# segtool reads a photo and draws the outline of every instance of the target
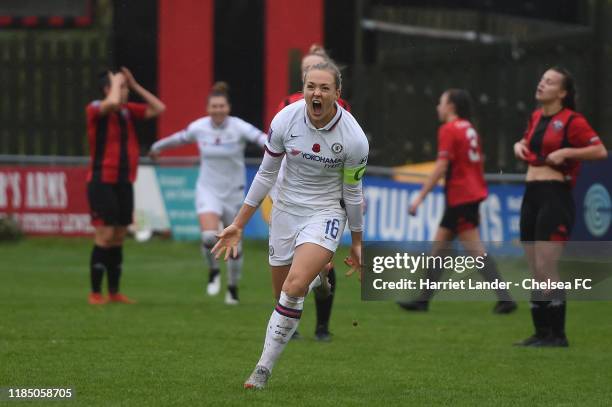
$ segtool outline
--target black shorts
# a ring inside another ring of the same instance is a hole
[[[575,206],[570,185],[561,181],[534,181],[527,182],[521,208],[520,227],[521,241],[567,241],[571,233],[575,217]]]
[[[134,200],[133,187],[131,183],[120,183],[114,184],[95,182],[89,182],[87,186],[87,193],[90,210],[91,221],[93,226],[126,226],[131,224],[132,220],[134,205]]]
[[[455,233],[458,234],[471,229],[478,228],[480,222],[479,209],[480,201],[473,202],[450,207],[446,207],[443,217],[440,223],[440,226],[450,230]]]

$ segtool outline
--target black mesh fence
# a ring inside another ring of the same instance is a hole
[[[102,69],[109,66],[110,52],[108,35],[96,30],[49,31],[45,30],[16,30],[2,32],[0,36],[0,153],[5,154],[85,155],[88,151],[85,124],[85,105],[97,96],[97,76]]]
[[[513,157],[512,144],[522,136],[529,114],[535,106],[534,94],[537,83],[546,68],[555,65],[564,65],[574,74],[579,92],[579,110],[589,117],[594,109],[596,80],[592,31],[584,27],[463,11],[397,8],[397,13],[387,7],[372,9],[367,30],[375,47],[373,63],[353,66],[347,86],[354,112],[370,137],[370,163],[377,165],[398,165],[435,159],[436,139],[438,123],[435,107],[442,92],[449,88],[464,88],[470,91],[475,103],[476,125],[481,135],[486,158],[485,165],[488,172],[523,170]],[[461,34],[465,38],[452,38]]]

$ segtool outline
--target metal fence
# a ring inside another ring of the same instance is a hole
[[[397,165],[435,159],[436,138],[438,123],[435,107],[442,92],[451,87],[468,89],[474,98],[476,107],[476,124],[481,134],[486,159],[485,166],[488,172],[516,172],[525,169],[513,157],[512,144],[521,137],[531,110],[535,107],[534,94],[539,77],[547,67],[561,64],[573,71],[579,87],[581,111],[589,117],[593,110],[596,81],[592,64],[584,63],[593,57],[592,30],[581,26],[571,26],[493,15],[482,15],[472,12],[466,12],[403,8],[393,13],[387,8],[373,9],[367,20],[362,20],[362,27],[373,39],[375,46],[375,63],[355,66],[349,83],[354,112],[371,138],[370,162],[377,165]]]
[[[16,30],[0,32],[0,153],[10,154],[82,155],[88,152],[85,124],[84,108],[96,95],[98,72],[110,63],[109,38],[103,31],[93,30],[48,31],[42,30]]]

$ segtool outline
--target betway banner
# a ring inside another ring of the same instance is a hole
[[[90,220],[86,194],[86,180],[87,169],[83,167],[66,167],[46,166],[36,167],[0,166],[0,215],[9,214],[14,217],[26,234],[35,235],[67,235],[72,236],[89,234],[93,232]]]

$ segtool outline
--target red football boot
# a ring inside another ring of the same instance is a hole
[[[89,294],[88,302],[92,305],[102,305],[107,303],[108,302],[106,298],[100,293],[97,293],[93,292]]]
[[[114,294],[109,294],[108,300],[112,303],[114,303],[135,304],[137,302],[120,293],[116,293]]]

